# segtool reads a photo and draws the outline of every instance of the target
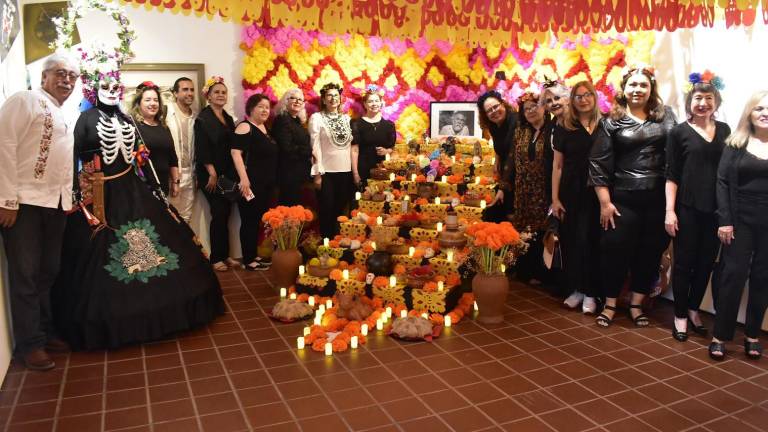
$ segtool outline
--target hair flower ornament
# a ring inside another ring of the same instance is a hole
[[[220,76],[211,76],[211,77],[207,79],[202,89],[202,92],[205,97],[207,97],[208,93],[213,86],[217,84],[223,84],[224,82],[224,78]]]
[[[700,83],[705,84],[709,84],[719,91],[724,90],[725,86],[724,82],[721,77],[718,76],[714,73],[709,70],[705,70],[700,73],[695,72],[688,75],[688,81],[685,86],[685,93],[692,91],[695,85]]]
[[[622,77],[625,77],[631,74],[642,73],[649,75],[651,80],[655,82],[655,68],[647,64],[641,63],[626,65],[622,70]]]

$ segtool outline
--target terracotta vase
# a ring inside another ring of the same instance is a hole
[[[294,284],[298,275],[298,271],[299,267],[302,263],[302,254],[296,249],[286,249],[288,250],[275,249],[272,255],[272,271],[276,288],[286,288]]]
[[[486,324],[494,324],[503,322],[504,319],[503,314],[505,304],[509,290],[509,282],[505,274],[491,275],[477,273],[472,280],[472,288],[479,311],[477,321]]]

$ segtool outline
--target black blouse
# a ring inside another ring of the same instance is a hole
[[[248,121],[243,121],[250,126],[250,132],[246,134],[235,134],[232,144],[232,149],[238,150],[242,151],[242,155],[248,177],[252,186],[259,185],[268,187],[275,184],[277,173],[277,166],[279,150],[277,144],[269,135],[265,134],[257,127]]]
[[[559,199],[568,207],[575,202],[580,202],[586,194],[595,195],[588,185],[589,159],[594,137],[580,123],[575,130],[569,130],[561,126],[556,126],[553,135],[553,149],[563,154],[563,164],[559,192]]]
[[[223,114],[226,124],[222,124],[216,116],[210,106],[202,110],[196,119],[194,127],[195,139],[195,149],[197,173],[200,188],[205,187],[209,175],[204,165],[212,163],[218,175],[232,176],[234,171],[230,150],[235,127],[232,117],[225,110]]]
[[[309,134],[299,118],[290,116],[288,113],[282,113],[274,118],[271,130],[270,131],[271,135],[279,147],[279,171],[287,175],[297,176],[302,175],[305,179],[309,179],[311,167],[312,148]]]
[[[667,134],[676,124],[676,117],[669,107],[665,107],[665,113],[660,123],[648,119],[640,123],[627,115],[617,120],[606,118],[601,120],[590,156],[590,184],[594,186],[606,186],[621,190],[647,190],[663,187],[665,179],[665,168],[666,164],[665,151]]]
[[[178,167],[178,161],[171,133],[167,127],[159,125],[153,126],[140,122],[137,124],[140,135],[150,152],[150,158],[162,190],[167,195],[169,190],[170,167]]]
[[[677,125],[669,132],[666,145],[666,179],[678,184],[678,189],[676,203],[684,204],[703,212],[713,212],[716,208],[715,185],[717,177],[717,167],[725,145],[725,140],[730,134],[730,127],[725,123],[716,121],[715,132],[712,142],[708,142],[686,122]]]
[[[371,123],[361,118],[352,120],[350,125],[352,130],[353,140],[353,145],[357,145],[359,149],[358,158],[358,173],[362,179],[367,179],[370,175],[370,169],[374,168],[377,164],[386,158],[376,154],[376,147],[393,148],[395,144],[396,138],[395,126],[393,122],[383,119],[375,123]]]
[[[506,118],[500,127],[491,122],[489,126],[489,132],[493,140],[493,146],[499,162],[499,172],[503,174],[505,165],[514,137],[515,129],[517,124],[516,117],[516,113],[512,112],[507,112]]]

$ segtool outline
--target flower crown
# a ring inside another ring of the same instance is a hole
[[[655,81],[655,68],[649,65],[641,63],[631,64],[625,66],[622,70],[622,79],[626,78],[629,74],[643,73],[643,72],[649,75],[651,81]]]
[[[329,90],[333,89],[337,90],[340,95],[343,91],[343,89],[341,85],[336,83],[331,82],[326,84],[321,87],[320,92],[322,94],[326,93]]]
[[[205,83],[202,89],[203,97],[207,97],[208,93],[213,86],[217,84],[224,84],[224,78],[220,76],[211,76]]]
[[[85,48],[78,48],[78,59],[84,96],[92,105],[96,104],[99,81],[107,77],[120,81],[120,67],[134,57],[130,45],[135,38],[135,34],[125,13],[123,8],[96,0],[76,0],[67,8],[62,16],[53,19],[57,34],[56,38],[49,46],[59,52],[66,52],[72,49],[74,31],[76,27],[76,21],[83,17],[86,12],[97,10],[104,12],[114,20],[119,29],[117,34],[120,45],[113,48],[106,48],[103,43],[98,41]]]
[[[144,81],[137,86],[137,89],[143,89],[147,88],[158,89],[159,87],[152,81]]]
[[[687,93],[691,92],[696,84],[709,84],[719,91],[723,91],[725,87],[724,82],[721,77],[716,75],[712,72],[707,69],[700,73],[695,72],[690,74],[687,82],[684,88],[684,92]]]
[[[529,88],[525,90],[523,94],[518,98],[518,106],[522,107],[525,102],[532,101],[538,103],[540,96],[540,92],[536,89]]]
[[[377,95],[381,98],[383,98],[385,93],[383,89],[379,88],[377,85],[373,84],[369,84],[366,88],[361,95],[361,100],[365,100],[372,95]]]

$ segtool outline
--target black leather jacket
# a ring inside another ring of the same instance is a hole
[[[609,118],[602,119],[591,151],[589,163],[589,184],[593,186],[604,186],[622,190],[647,190],[663,187],[665,180],[665,149],[667,133],[676,125],[676,117],[669,107],[665,107],[665,114],[661,122],[646,121],[641,124],[627,115],[616,121]]]

